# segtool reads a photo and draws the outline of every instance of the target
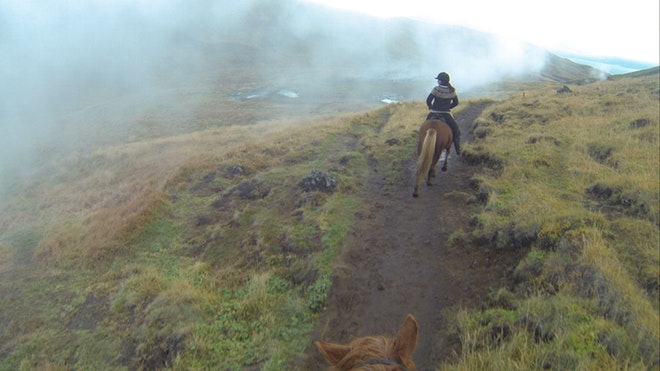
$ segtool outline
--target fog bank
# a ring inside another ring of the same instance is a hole
[[[535,74],[543,67],[545,53],[534,48],[462,28],[422,23],[403,19],[378,19],[291,0],[203,1],[165,0],[109,0],[69,1],[7,0],[0,8],[0,80],[4,86],[0,98],[0,191],[20,188],[20,178],[32,175],[42,165],[73,152],[87,156],[98,146],[121,143],[137,137],[137,124],[146,113],[163,108],[172,120],[180,120],[181,125],[159,128],[157,119],[150,123],[150,132],[171,135],[178,131],[196,130],[192,117],[195,108],[184,104],[181,93],[209,94],[220,100],[251,88],[290,91],[291,104],[306,103],[305,109],[315,112],[329,100],[350,103],[361,102],[379,104],[383,97],[411,100],[423,100],[435,83],[434,77],[441,71],[448,71],[460,94],[468,94],[474,87],[521,74]],[[270,103],[262,101],[254,108],[268,112]]]

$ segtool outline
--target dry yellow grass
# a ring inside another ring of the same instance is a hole
[[[572,94],[560,95],[547,88],[528,92],[524,98],[514,97],[492,106],[491,111],[482,116],[475,131],[476,142],[468,148],[468,156],[479,156],[499,165],[478,176],[489,196],[475,233],[477,241],[489,241],[504,254],[509,249],[523,250],[527,255],[514,270],[516,300],[507,302],[508,307],[461,314],[459,319],[465,352],[451,369],[529,369],[549,367],[559,369],[645,369],[657,362],[660,327],[658,292],[660,266],[658,216],[660,205],[659,163],[660,115],[657,75],[645,78],[609,81],[574,87]],[[504,327],[511,332],[505,342],[489,341],[489,330]]]
[[[62,222],[51,229],[40,243],[35,253],[36,258],[48,264],[65,262],[69,264],[77,264],[88,265],[107,261],[115,256],[119,250],[126,246],[149,221],[156,211],[165,201],[162,193],[153,189],[132,192],[130,199],[113,207],[102,208],[87,215],[80,221],[74,219]]]

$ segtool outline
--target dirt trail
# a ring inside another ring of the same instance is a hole
[[[417,318],[420,329],[418,346],[414,357],[419,370],[435,370],[438,364],[460,349],[460,343],[450,327],[453,315],[460,307],[476,307],[492,290],[505,285],[510,258],[491,254],[487,251],[471,251],[458,247],[451,247],[445,242],[454,230],[467,227],[471,216],[478,212],[481,205],[467,201],[474,197],[469,181],[476,169],[468,165],[452,154],[449,160],[449,172],[437,172],[436,185],[420,187],[420,198],[411,198],[415,159],[411,157],[408,168],[402,170],[402,178],[409,181],[394,185],[386,183],[379,175],[385,172],[378,169],[389,164],[375,164],[366,200],[358,215],[361,220],[347,239],[338,267],[326,310],[319,321],[323,326],[313,333],[315,339],[344,343],[361,336],[376,334],[393,335],[409,312]],[[479,104],[468,108],[455,117],[463,134],[463,143],[471,141],[469,127],[487,105]],[[328,365],[314,347],[303,367],[307,370],[326,369]]]

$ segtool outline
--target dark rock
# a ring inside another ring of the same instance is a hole
[[[573,93],[572,92],[572,91],[568,86],[564,85],[562,88],[557,90],[557,94]]]
[[[236,186],[232,191],[232,193],[238,193],[239,197],[243,199],[254,200],[265,198],[270,192],[271,188],[265,184],[261,182],[254,180],[244,182]]]
[[[328,193],[332,193],[335,189],[338,184],[338,180],[330,175],[329,173],[317,170],[313,170],[312,172],[304,177],[299,184],[302,190],[306,192],[317,191]]]

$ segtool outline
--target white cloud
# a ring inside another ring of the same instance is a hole
[[[323,3],[333,7],[358,11],[381,17],[410,17],[439,23],[460,25],[526,41],[553,51],[564,52],[594,56],[618,57],[648,62],[657,64],[659,57],[659,2],[655,0],[629,0],[624,2],[608,0],[555,0],[551,1],[489,0],[467,0],[448,2],[421,0],[411,0],[392,2],[377,0],[307,0],[316,3]]]

